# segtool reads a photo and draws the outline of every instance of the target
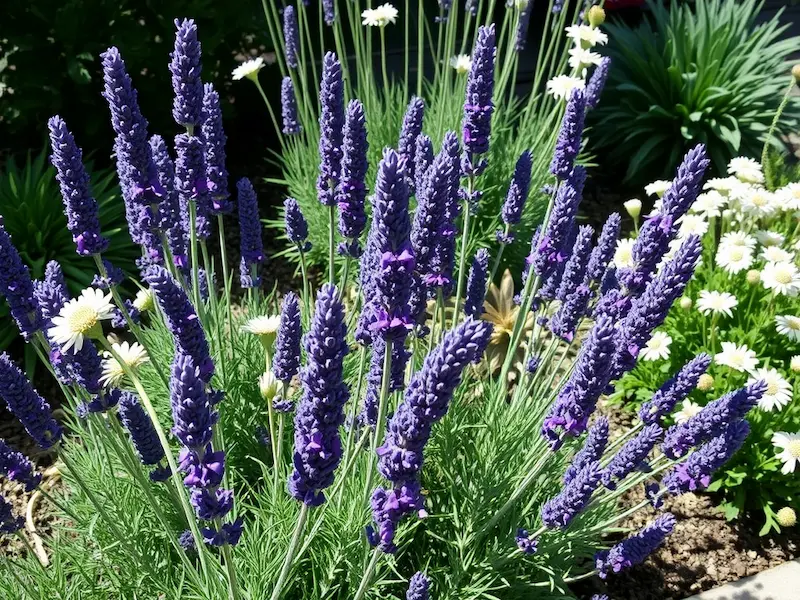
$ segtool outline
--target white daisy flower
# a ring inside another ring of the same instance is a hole
[[[777,294],[795,296],[800,289],[800,275],[796,266],[792,263],[787,261],[781,262],[770,262],[766,263],[761,272],[761,281],[765,288],[771,290]]]
[[[772,439],[773,446],[781,450],[776,456],[783,462],[782,473],[787,475],[795,471],[798,461],[800,461],[800,434],[796,433],[780,432],[774,432]]]
[[[747,183],[762,183],[764,179],[760,163],[750,158],[744,157],[736,157],[731,160],[728,165],[728,173],[735,176],[741,181]]]
[[[796,373],[800,372],[800,355],[795,355],[791,357],[790,362],[790,368],[792,372]]]
[[[53,327],[48,330],[49,337],[65,352],[72,348],[75,354],[82,349],[85,338],[99,338],[102,334],[101,321],[111,319],[114,312],[114,307],[111,303],[111,294],[105,294],[101,289],[87,288],[82,291],[80,296],[70,300],[63,306],[58,315],[52,318]]]
[[[777,370],[773,368],[759,368],[754,371],[746,384],[750,385],[760,381],[766,382],[767,388],[763,396],[758,402],[758,407],[765,411],[779,410],[786,406],[791,400],[792,396],[792,387],[787,380],[783,378]]]
[[[656,331],[641,350],[639,356],[642,360],[649,361],[655,361],[661,359],[667,359],[670,354],[670,346],[673,340],[666,332]]]
[[[460,54],[455,56],[451,57],[449,63],[452,68],[456,70],[457,74],[462,75],[467,73],[470,71],[472,64],[472,60],[470,55],[464,54]]]
[[[754,351],[750,350],[746,345],[737,346],[734,342],[722,342],[722,351],[715,355],[714,359],[717,364],[729,367],[739,372],[751,372],[757,367],[759,360],[756,356]]]
[[[647,217],[650,218],[657,216],[660,214],[663,203],[663,197],[658,197],[654,202],[652,210],[648,213]]]
[[[724,197],[728,197],[732,195],[731,193],[742,189],[742,183],[734,177],[727,177],[723,178],[713,178],[709,180],[704,184],[703,188],[707,190],[714,190]]]
[[[258,73],[265,65],[264,59],[261,57],[257,57],[257,58],[246,61],[235,68],[232,72],[232,80],[240,80],[247,77],[253,81],[257,81]]]
[[[696,415],[702,410],[702,406],[686,398],[682,403],[680,410],[673,414],[674,423],[680,424],[684,423]]]
[[[777,246],[765,246],[758,257],[766,262],[792,262],[794,258],[792,254],[784,250]]]
[[[585,89],[585,83],[583,79],[566,75],[557,75],[548,81],[546,85],[546,91],[558,100],[565,100],[569,98],[573,90],[577,89],[581,90]]]
[[[756,245],[756,239],[749,235],[741,231],[733,231],[724,234],[720,241],[720,246],[727,245],[748,247],[746,248],[754,249]]]
[[[795,342],[800,341],[800,318],[792,315],[777,315],[775,318],[777,332],[782,335],[787,337]]]
[[[241,327],[241,331],[260,336],[265,336],[276,335],[280,324],[280,315],[265,315],[250,319]]]
[[[726,205],[726,198],[714,189],[710,191],[700,194],[690,208],[690,212],[698,214],[706,218],[719,217],[721,213],[721,209]]]
[[[762,246],[770,247],[773,246],[779,246],[783,244],[785,240],[785,236],[781,233],[767,230],[760,230],[755,233],[755,237]]]
[[[386,3],[375,8],[364,10],[361,15],[362,19],[362,25],[369,26],[385,27],[386,25],[395,23],[398,16],[398,11],[393,5]]]
[[[259,390],[262,398],[268,401],[272,401],[277,394],[278,388],[278,380],[271,371],[265,371],[259,378],[258,382],[259,384]]]
[[[137,342],[130,344],[127,342],[113,343],[112,347],[114,351],[121,358],[125,365],[135,372],[141,365],[150,360],[144,347]],[[125,376],[125,370],[111,352],[105,351],[103,354],[104,358],[102,362],[102,374],[100,380],[102,384],[108,387],[119,387]]]
[[[707,232],[709,227],[708,223],[703,216],[696,214],[685,214],[676,222],[680,225],[677,235],[677,239],[682,240],[692,235],[702,236]]]
[[[657,195],[660,199],[673,182],[669,180],[657,180],[645,186],[644,190],[647,195]]]
[[[566,28],[567,37],[574,40],[575,44],[585,47],[592,47],[596,45],[605,45],[608,40],[607,35],[597,27],[593,27],[589,25],[571,25]]]
[[[570,57],[568,62],[570,66],[577,71],[584,71],[588,66],[597,65],[601,63],[603,56],[588,49],[576,46],[567,51]]]
[[[760,217],[768,216],[774,213],[776,208],[773,194],[763,188],[753,188],[739,198],[739,204],[742,211],[746,214],[751,216]]]
[[[628,268],[633,267],[633,247],[636,240],[629,238],[618,240],[613,260],[617,269]]]
[[[713,314],[717,315],[722,314],[732,318],[732,309],[738,305],[738,301],[735,296],[727,292],[701,290],[697,302],[697,308],[703,315]]]
[[[146,312],[154,309],[154,297],[152,292],[149,288],[145,290],[141,289],[137,291],[136,295],[133,301],[133,306],[141,312]]]
[[[720,245],[715,258],[717,264],[725,270],[729,274],[735,274],[745,270],[749,269],[753,262],[753,250],[745,246],[731,245]]]
[[[776,195],[780,197],[784,210],[800,210],[800,183],[791,183],[783,188],[777,190]]]

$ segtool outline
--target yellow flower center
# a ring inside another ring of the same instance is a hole
[[[78,308],[70,315],[68,323],[70,330],[76,333],[85,333],[89,331],[98,324],[98,313],[92,308],[87,306],[83,306]]]
[[[788,328],[795,331],[800,330],[800,320],[794,319],[787,319],[786,324]]]
[[[742,248],[739,247],[735,247],[730,250],[730,256],[733,261],[739,261],[744,257],[744,253]]]
[[[795,439],[790,441],[787,447],[788,452],[793,458],[800,459],[800,439]]]
[[[780,284],[787,285],[792,282],[792,277],[789,272],[784,270],[785,271],[778,271],[775,278]]]
[[[778,394],[779,390],[778,382],[774,381],[770,381],[767,386],[766,395],[771,396]]]
[[[760,195],[754,195],[752,198],[753,204],[758,207],[765,206],[767,203],[767,199],[764,197]]]

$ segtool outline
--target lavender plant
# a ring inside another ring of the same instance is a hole
[[[54,265],[42,282],[33,282],[8,237],[0,234],[0,287],[21,330],[49,368],[64,394],[65,418],[62,424],[8,356],[0,356],[0,396],[38,445],[55,451],[64,491],[49,489],[20,454],[0,443],[0,470],[14,481],[45,496],[63,525],[45,541],[53,566],[42,566],[33,551],[9,564],[0,589],[8,597],[24,597],[34,590],[47,597],[333,598],[397,598],[574,597],[569,584],[593,576],[604,578],[644,561],[676,525],[674,516],[664,513],[637,534],[620,527],[627,516],[651,502],[701,488],[745,439],[747,413],[766,392],[760,380],[715,401],[688,422],[665,430],[663,415],[695,383],[694,368],[682,373],[627,432],[611,432],[595,407],[616,379],[634,367],[645,342],[685,287],[699,258],[699,238],[688,235],[674,255],[667,255],[677,231],[671,219],[692,204],[708,161],[701,145],[685,156],[661,212],[645,225],[633,265],[617,274],[609,261],[620,221],[613,216],[593,246],[591,229],[575,227],[585,170],[574,162],[582,133],[583,95],[573,91],[552,149],[553,187],[543,227],[519,244],[530,249],[514,319],[499,324],[481,307],[494,246],[477,252],[469,268],[455,241],[458,218],[484,210],[476,200],[492,144],[487,120],[493,91],[494,27],[481,27],[467,89],[462,136],[447,131],[435,157],[425,137],[382,151],[355,290],[345,288],[351,254],[334,255],[328,282],[314,293],[306,280],[300,297],[290,292],[279,302],[254,275],[263,253],[254,187],[245,179],[237,187],[244,270],[239,282],[247,291],[234,312],[223,231],[228,207],[224,141],[213,98],[200,80],[198,32],[190,20],[178,22],[171,68],[175,93],[172,115],[186,131],[175,137],[176,163],[172,181],[164,141],[151,142],[119,49],[105,52],[106,90],[117,135],[117,159],[132,231],[142,249],[140,295],[126,303],[99,245],[91,252],[99,282],[70,300]],[[319,191],[349,233],[359,228],[362,188],[341,182],[362,173],[361,104],[328,107],[342,118],[343,128],[325,133]],[[287,199],[287,238],[303,254],[311,231],[297,203]],[[509,329],[509,351],[498,374],[486,369],[485,353],[501,327]],[[3,499],[0,530],[27,540],[20,517]],[[81,239],[100,241],[90,200],[82,196]],[[647,483],[650,499],[631,509],[618,505],[624,492]],[[222,282],[206,242],[216,225],[221,238]],[[519,350],[529,368],[508,379]],[[325,77],[337,77],[337,58],[328,56]],[[188,253],[172,252],[177,238],[188,240]],[[511,189],[523,188],[524,173],[516,173]],[[418,209],[411,219],[411,193],[418,194]],[[413,114],[405,130],[417,130]]]

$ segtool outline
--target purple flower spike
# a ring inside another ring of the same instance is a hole
[[[572,249],[571,255],[566,264],[558,290],[556,294],[556,298],[561,301],[565,301],[569,294],[575,291],[579,285],[585,281],[591,246],[591,242],[594,232],[593,228],[589,225],[579,226],[577,237]]]
[[[303,395],[297,406],[294,422],[294,469],[288,481],[289,492],[295,498],[310,506],[319,506],[326,500],[323,491],[333,483],[335,470],[341,459],[342,452],[339,427],[344,421],[343,409],[350,393],[343,379],[343,361],[348,351],[344,310],[335,286],[327,284],[321,288],[316,301],[316,308],[310,329],[305,338],[305,346],[308,360],[300,376],[303,386]]]
[[[174,47],[169,68],[172,75],[172,83],[174,95],[172,115],[176,123],[188,128],[192,128],[201,125],[202,119],[203,85],[201,79],[201,63],[200,58],[201,50],[197,35],[197,27],[193,19],[186,19],[182,21],[175,19],[174,23],[177,28]]]
[[[257,196],[250,181],[246,178],[242,178],[237,183],[240,232],[241,266],[241,281],[243,287],[257,287],[261,284],[258,275],[259,266],[263,262],[264,258],[261,224],[259,217]],[[256,275],[252,277],[253,267]]]
[[[486,168],[486,160],[477,158],[488,151],[492,116],[494,109],[492,100],[494,84],[495,52],[495,25],[479,27],[472,58],[472,62],[467,81],[462,126],[462,133],[465,156],[462,162],[462,170],[465,175],[479,175]]]
[[[341,65],[335,54],[329,52],[324,55],[322,70],[322,75],[320,87],[320,100],[321,110],[319,119],[320,135],[319,147],[320,163],[320,172],[317,182],[318,199],[324,206],[332,206],[335,202],[335,193],[339,180],[341,169],[344,124],[345,124],[344,90]]]
[[[285,7],[283,15],[283,27],[285,54],[287,66],[291,69],[295,69],[298,67],[299,49],[300,45],[299,40],[299,32],[296,12],[294,5],[289,5]]]
[[[351,100],[347,108],[344,131],[342,166],[341,176],[336,196],[336,201],[339,211],[338,230],[346,240],[339,252],[357,259],[361,253],[359,240],[367,221],[365,209],[365,201],[367,190],[365,182],[368,168],[367,152],[369,147],[367,136],[364,108],[359,100]]]
[[[326,24],[330,26],[333,25],[336,16],[335,11],[335,0],[322,0],[322,4],[324,16]]]
[[[406,160],[407,168],[407,174],[409,178],[410,185],[413,185],[415,178],[415,166],[416,144],[418,136],[422,133],[425,104],[421,98],[414,96],[410,101],[407,107],[404,117],[398,143],[397,151],[400,156]]]
[[[272,370],[276,378],[288,385],[289,381],[299,372],[300,362],[302,328],[299,301],[296,294],[289,292],[284,298],[281,310],[280,323],[275,343],[275,352],[272,362]]]
[[[430,581],[423,572],[419,571],[411,577],[406,595],[406,600],[429,600],[429,595]]]
[[[570,175],[573,169],[575,160],[580,152],[584,123],[586,104],[584,92],[576,89],[572,93],[567,103],[566,109],[556,143],[553,157],[550,167],[550,172],[561,180],[566,180]]]
[[[596,66],[586,86],[585,96],[587,109],[594,109],[599,103],[600,98],[608,77],[611,61],[610,57],[603,57],[599,65]]]
[[[504,223],[509,226],[518,224],[521,218],[526,200],[529,192],[532,163],[531,153],[527,150],[522,153],[517,161],[512,179],[507,192],[505,201],[502,208],[501,216]]]
[[[282,129],[282,132],[286,135],[297,135],[302,131],[302,127],[299,122],[297,105],[294,86],[291,78],[287,76],[283,78],[281,86]]]
[[[652,398],[643,404],[639,411],[639,415],[642,421],[647,424],[659,422],[661,418],[671,413],[675,406],[686,398],[696,387],[700,377],[708,368],[711,362],[711,357],[706,354],[699,354],[681,368],[678,373],[653,394]]]
[[[361,424],[376,427],[378,406],[383,374],[383,366],[386,349],[386,343],[381,336],[376,336],[373,342],[373,350],[370,361],[363,409],[359,417]],[[389,392],[403,390],[405,366],[410,355],[400,344],[394,344],[392,348],[391,369],[391,376],[389,384]]]
[[[569,484],[584,467],[601,459],[608,443],[609,429],[608,420],[604,417],[600,417],[589,430],[587,437],[580,451],[576,453],[571,463],[564,473],[563,480],[564,485]]]
[[[14,517],[12,510],[12,505],[0,494],[0,533],[12,534],[20,530],[24,524],[24,517]]]
[[[212,440],[212,428],[215,421],[203,379],[191,356],[178,353],[173,363],[170,384],[171,403],[174,425],[172,431],[184,447],[197,452],[202,451]]]
[[[523,50],[526,45],[531,14],[533,7],[533,1],[531,0],[520,10],[515,36],[515,51],[519,52]]]
[[[0,472],[11,480],[22,484],[27,492],[30,492],[38,486],[42,477],[40,473],[36,473],[34,466],[23,454],[14,450],[6,444],[5,440],[0,439]]]
[[[464,309],[465,314],[474,318],[479,318],[483,312],[483,304],[486,293],[488,270],[489,255],[487,249],[479,249],[473,259],[468,276]]]
[[[550,328],[553,334],[568,342],[573,342],[579,323],[587,311],[589,302],[592,296],[592,292],[588,286],[581,284],[570,293],[559,307],[559,309],[553,317],[550,324]]]
[[[78,254],[85,255],[97,254],[106,251],[109,241],[101,235],[97,204],[90,192],[89,177],[82,163],[82,153],[65,123],[59,116],[54,116],[48,122],[52,152],[51,161],[55,167],[67,218],[67,226],[73,237]]]
[[[297,201],[293,198],[288,198],[284,201],[285,221],[285,230],[287,238],[300,249],[300,251],[306,252],[311,248],[311,244],[307,242],[308,232],[308,225]]]
[[[422,134],[417,137],[415,144],[414,165],[414,191],[419,196],[421,190],[428,170],[434,160],[434,152],[431,140],[427,135]]]
[[[731,392],[708,404],[700,412],[683,423],[674,425],[668,429],[661,449],[669,458],[676,459],[682,457],[692,448],[724,433],[729,424],[741,419],[755,406],[766,391],[768,385],[763,381],[759,381],[752,384]]]
[[[598,285],[602,280],[614,254],[621,226],[621,216],[617,213],[612,213],[607,219],[603,227],[596,245],[592,251],[589,260],[586,273],[586,279],[592,285]]]
[[[538,548],[538,540],[530,536],[529,532],[525,529],[519,528],[515,536],[515,541],[520,551],[527,555],[531,555],[535,554]]]
[[[594,491],[600,482],[601,472],[599,463],[595,461],[585,466],[562,490],[559,494],[545,503],[540,511],[543,524],[548,527],[563,529],[569,526],[572,521],[588,504]]]
[[[228,181],[225,146],[227,139],[222,126],[222,116],[219,95],[211,84],[205,84],[203,88],[202,123],[201,133],[204,140],[206,169],[208,182],[208,188],[211,195],[211,214],[215,215],[231,213],[233,209],[233,203],[229,200]]]
[[[62,270],[58,262],[53,260],[48,262],[45,269],[45,277],[43,281],[33,281],[35,299],[39,305],[40,310],[44,319],[51,319],[58,314],[69,298],[69,294],[65,282]]]
[[[34,288],[28,268],[23,262],[6,229],[0,216],[0,294],[5,297],[11,314],[24,338],[28,340],[38,331],[42,329],[44,324],[38,304],[35,298]]]
[[[178,193],[181,211],[187,221],[186,230],[190,231],[189,214],[189,203],[194,202],[196,210],[196,226],[197,236],[201,239],[207,239],[211,233],[211,223],[210,219],[211,205],[211,199],[208,184],[206,169],[204,144],[202,138],[184,133],[175,136],[175,144],[177,155],[175,166],[176,173],[175,184]]]
[[[157,465],[165,456],[163,448],[160,443],[154,426],[150,418],[143,408],[135,395],[126,391],[122,391],[118,403],[119,419],[129,434],[134,447],[143,465]]]
[[[664,513],[637,533],[617,544],[607,551],[598,552],[595,556],[596,566],[600,577],[605,579],[610,572],[618,573],[633,566],[641,563],[671,534],[676,523],[675,517],[669,513]]]
[[[62,433],[61,427],[53,418],[49,404],[35,391],[25,376],[11,360],[7,354],[3,352],[0,356],[0,396],[5,402],[9,410],[20,422],[28,433],[41,448],[48,449],[60,441]]]
[[[163,197],[158,207],[157,228],[166,232],[167,242],[173,257],[174,264],[184,271],[188,266],[188,235],[185,219],[181,212],[180,203],[175,185],[175,168],[166,144],[161,136],[155,135],[150,138],[149,143],[159,182],[164,191]]]
[[[605,487],[612,490],[616,489],[616,485],[635,470],[649,470],[646,460],[648,456],[663,435],[663,429],[657,424],[645,425],[638,435],[624,444],[602,472],[601,481]]]
[[[186,293],[175,281],[165,268],[155,266],[149,268],[144,274],[143,279],[148,283],[163,314],[166,325],[174,337],[178,352],[189,356],[193,359],[194,365],[199,368],[203,381],[209,382],[214,372],[214,365],[209,352],[209,346],[199,319]]]

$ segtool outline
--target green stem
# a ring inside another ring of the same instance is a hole
[[[463,227],[457,276],[457,285],[454,305],[453,326],[457,323],[459,318],[461,301],[464,291],[466,262],[468,249],[469,230],[471,222],[471,213],[469,201],[464,201],[463,205],[464,211]],[[468,194],[472,193],[474,189],[474,175],[470,175],[468,181]]]
[[[224,281],[224,289],[226,308],[226,312],[228,339],[230,344],[231,360],[235,355],[233,340],[234,333],[231,303],[231,284],[225,238],[223,214],[217,214],[220,249],[222,266]],[[223,362],[226,357],[222,357]]]
[[[279,140],[281,147],[285,147],[282,128],[279,126],[278,121],[271,105],[258,79],[253,79],[254,82],[268,110],[269,115]]]
[[[311,311],[310,307],[311,305],[310,290],[305,257],[305,253],[298,247],[300,259],[300,265],[303,282],[303,295],[304,313],[303,315],[306,328],[311,318]]]
[[[238,582],[234,561],[233,562],[232,548],[228,543],[222,546],[222,553],[228,580],[228,588],[230,600],[238,600],[240,597]]]
[[[358,588],[353,600],[362,600],[367,590],[369,589],[371,580],[374,574],[381,552],[378,548],[375,548],[371,558],[364,572]]]
[[[424,33],[424,11],[423,0],[418,0],[417,31],[417,77],[416,94],[418,97],[422,97],[422,88],[424,65],[424,56],[423,49],[424,45],[423,41]]]
[[[200,293],[199,276],[198,243],[196,222],[197,220],[197,207],[194,201],[189,201],[190,225],[190,248],[191,264],[192,294],[194,303],[199,317],[201,317],[201,323],[206,320],[202,318],[203,306]]]
[[[384,88],[387,99],[388,99],[390,92],[387,69],[386,57],[385,38],[385,28],[380,26],[381,52],[381,57],[382,75]]]
[[[306,503],[302,503],[296,524],[288,550],[286,555],[277,581],[275,587],[271,596],[271,600],[279,600],[284,586],[292,567],[295,555],[300,545],[302,538],[304,527],[308,517],[309,507]]]
[[[332,204],[329,208],[329,237],[328,241],[329,259],[329,274],[328,281],[334,286],[336,282],[335,259],[336,250],[335,248],[336,214],[336,205]]]
[[[766,165],[769,145],[781,116],[789,102],[790,96],[794,88],[796,83],[793,75],[792,74],[790,83],[785,92],[777,110],[773,118],[766,136],[761,156],[761,160],[762,170],[767,173]],[[771,182],[767,181],[766,184],[769,188]]]
[[[355,394],[351,398],[352,408],[350,421],[351,425],[348,432],[347,440],[345,450],[343,455],[346,459],[350,453],[354,439],[356,426],[355,428],[356,415],[359,406],[362,386],[362,382],[364,378],[364,372],[366,364],[367,347],[361,346],[359,354],[359,365],[357,374]]]

